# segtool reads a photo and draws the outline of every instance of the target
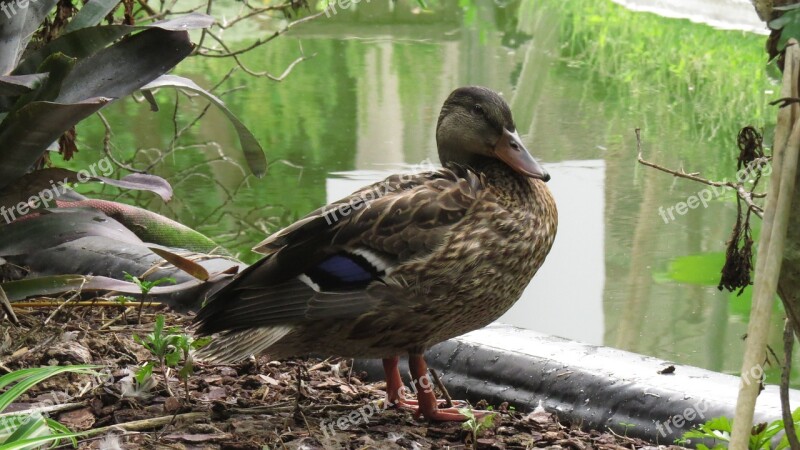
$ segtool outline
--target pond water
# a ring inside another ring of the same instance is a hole
[[[397,170],[428,167],[436,158],[434,128],[441,103],[454,86],[484,84],[502,92],[510,103],[525,144],[549,170],[560,216],[558,237],[548,259],[521,299],[500,321],[568,338],[619,348],[723,372],[738,372],[750,303],[748,290],[740,297],[716,288],[724,250],[737,211],[733,195],[728,193],[669,221],[659,214],[704,188],[636,164],[635,128],[642,128],[644,156],[663,165],[698,172],[718,180],[735,174],[736,134],[742,126],[753,125],[769,132],[775,112],[766,105],[777,89],[764,73],[763,36],[629,10],[608,0],[496,2],[431,2],[432,12],[420,11],[415,2],[363,2],[355,8],[293,28],[289,34],[244,55],[241,61],[252,70],[281,74],[298,56],[309,55],[280,83],[235,72],[217,91],[264,145],[271,171],[262,180],[249,176],[230,124],[214,109],[173,144],[173,107],[154,113],[130,100],[113,105],[105,114],[114,127],[114,152],[138,167],[157,161],[154,171],[172,182],[176,198],[167,205],[147,193],[99,193],[143,205],[203,231],[250,263],[258,257],[248,249],[264,237],[319,206]],[[176,70],[207,87],[215,86],[234,65],[230,60],[191,57]],[[241,48],[284,25],[279,21],[263,20],[244,30],[230,29],[225,36],[232,48]],[[206,102],[181,96],[175,120],[180,128],[201,111]],[[101,149],[103,127],[93,118],[78,131],[81,145]],[[216,15],[234,16],[238,2],[221,3]],[[776,318],[772,336],[773,349],[779,349],[781,323]],[[175,93],[161,91],[162,106],[174,103]],[[79,156],[88,162],[97,159],[99,153],[87,150]]]

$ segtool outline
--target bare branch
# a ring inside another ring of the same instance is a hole
[[[316,13],[289,23],[283,29],[276,31],[271,35],[263,39],[259,38],[252,44],[242,49],[231,51],[226,50],[224,53],[221,52],[217,54],[208,53],[208,51],[217,52],[220,50],[204,48],[199,51],[198,55],[208,57],[221,58],[239,55],[243,54],[269,42],[287,32],[293,27],[317,18],[325,14],[325,10],[320,12]]]
[[[743,200],[751,211],[760,218],[763,218],[763,208],[757,205],[753,202],[753,198],[761,198],[765,197],[766,193],[756,193],[746,190],[744,185],[738,182],[720,181],[714,181],[703,178],[699,176],[699,172],[693,173],[687,173],[682,169],[679,171],[672,170],[648,161],[643,158],[642,153],[640,129],[636,127],[635,131],[637,140],[637,159],[640,164],[668,173],[674,176],[691,180],[711,186],[718,187],[725,187],[734,190],[739,198]],[[753,168],[757,169],[762,164],[769,162],[770,158],[766,157],[754,159],[748,166],[748,169]]]
[[[301,56],[299,57],[291,63],[287,67],[281,75],[276,77],[266,71],[260,72],[256,72],[250,69],[241,61],[236,53],[230,51],[230,50],[221,38],[210,31],[206,33],[219,43],[235,61],[239,67],[249,75],[257,77],[266,77],[274,81],[279,82],[283,81],[291,72],[294,67],[301,62],[311,58],[316,55],[308,57],[302,54],[302,47],[301,50]]]
[[[111,152],[111,140],[112,130],[109,123],[102,113],[98,111],[97,114],[104,126],[105,132],[103,142],[103,151],[111,161],[119,167],[134,173],[146,173],[142,170],[139,170],[116,159]]]

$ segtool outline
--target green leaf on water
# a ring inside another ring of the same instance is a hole
[[[721,270],[725,262],[725,256],[723,252],[715,252],[711,253],[704,253],[679,257],[669,262],[666,273],[662,275],[662,279],[666,279],[682,283],[709,286],[715,286],[719,284]]]

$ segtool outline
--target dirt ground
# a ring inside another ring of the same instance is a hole
[[[221,449],[232,450],[293,449],[527,449],[531,448],[610,449],[668,448],[604,431],[582,431],[567,424],[558,423],[548,412],[520,412],[499,404],[493,426],[476,437],[459,423],[430,423],[415,418],[409,411],[383,408],[384,384],[363,382],[364,374],[352,372],[350,360],[328,359],[273,361],[263,358],[232,366],[198,366],[189,380],[188,399],[184,384],[173,375],[169,382],[174,398],[167,393],[162,372],[157,367],[153,374],[154,386],[142,388],[132,381],[131,371],[152,357],[148,351],[131,338],[135,334],[142,336],[152,331],[156,308],[145,309],[139,325],[135,307],[129,307],[123,317],[119,307],[64,307],[54,313],[55,307],[16,310],[22,326],[12,327],[7,321],[0,324],[0,375],[12,370],[45,365],[92,363],[102,365],[102,376],[65,374],[51,378],[30,391],[7,411],[25,409],[34,404],[56,405],[49,415],[74,430],[93,430],[94,435],[81,441],[80,449]],[[189,327],[191,318],[165,311],[167,326]]]

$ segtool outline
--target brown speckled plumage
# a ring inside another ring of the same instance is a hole
[[[498,318],[515,303],[548,254],[556,234],[557,216],[555,202],[544,182],[550,177],[530,156],[519,141],[508,107],[496,93],[482,87],[456,89],[444,105],[437,128],[437,140],[444,169],[411,175],[395,175],[315,211],[264,241],[255,250],[267,255],[217,293],[197,316],[200,334],[221,333],[200,355],[213,361],[230,361],[263,351],[276,358],[307,354],[386,358],[407,352],[416,356],[434,344],[484,326]],[[357,278],[367,272],[373,277],[366,282],[343,281],[351,274]]]

